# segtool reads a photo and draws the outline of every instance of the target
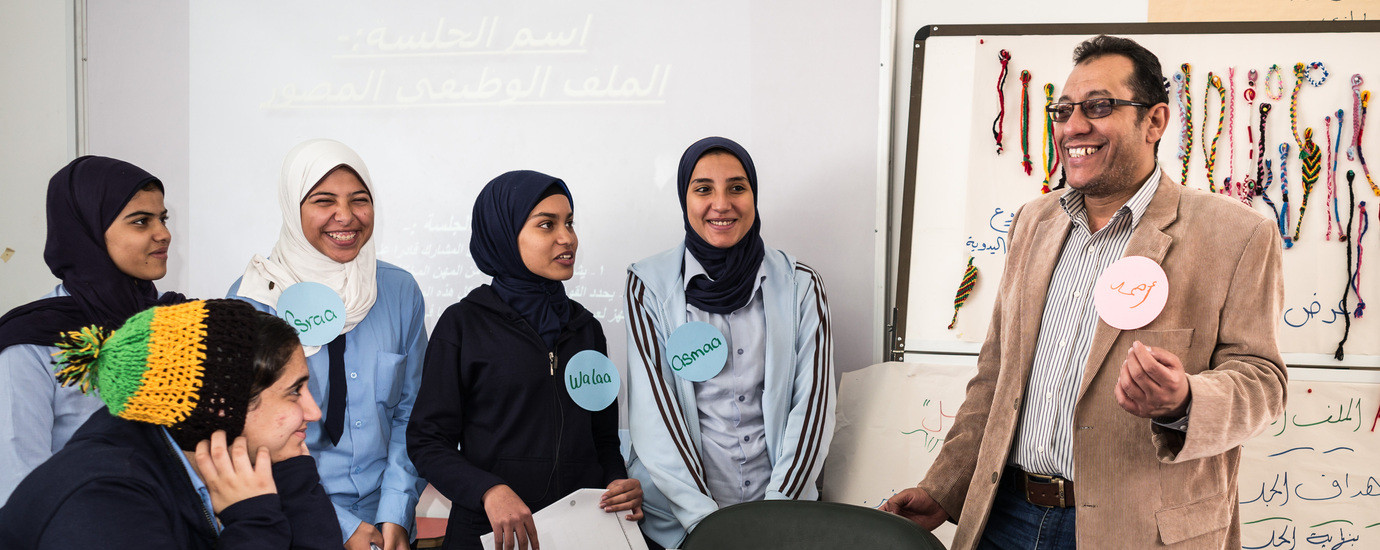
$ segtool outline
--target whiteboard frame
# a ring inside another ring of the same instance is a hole
[[[982,343],[938,340],[908,340],[906,330],[912,262],[925,260],[912,256],[915,210],[919,134],[922,109],[925,58],[927,40],[932,37],[958,37],[1036,35],[1084,35],[1111,34],[1123,36],[1178,34],[1240,34],[1285,33],[1291,34],[1359,32],[1380,33],[1380,21],[1279,21],[1271,22],[1110,23],[955,25],[925,25],[917,31],[914,42],[906,146],[906,160],[901,200],[902,210],[894,299],[892,303],[887,358],[893,361],[917,361],[917,354],[966,355],[977,356]],[[1350,354],[1340,362],[1326,354],[1306,353],[1284,353],[1285,363],[1329,368],[1350,367],[1380,369],[1380,357]]]

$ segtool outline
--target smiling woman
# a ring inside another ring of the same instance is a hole
[[[371,543],[387,550],[406,548],[413,528],[416,501],[424,483],[405,454],[405,428],[417,393],[426,341],[423,298],[416,282],[408,272],[376,259],[372,238],[374,222],[374,183],[362,159],[352,149],[334,140],[318,139],[301,143],[288,153],[280,174],[278,200],[282,218],[279,238],[269,258],[254,255],[242,278],[230,288],[229,296],[246,300],[262,311],[275,313],[284,289],[301,282],[321,283],[339,295],[344,304],[344,331],[325,347],[308,346],[305,361],[311,373],[310,392],[324,412],[324,419],[306,428],[306,444],[319,459],[322,483],[334,503],[346,548],[368,550]]]
[[[338,263],[347,263],[355,259],[364,245],[369,241],[372,235],[374,214],[372,196],[357,173],[345,164],[335,168],[310,190],[301,203],[302,230],[309,243],[320,252]]]
[[[129,163],[110,158],[90,156],[75,159],[50,179],[47,201],[47,241],[44,258],[52,272],[63,282],[41,299],[19,307],[0,317],[0,419],[0,440],[8,443],[0,446],[0,503],[26,474],[60,448],[101,404],[98,399],[57,385],[50,370],[54,345],[61,333],[94,324],[115,328],[127,317],[153,304],[182,301],[182,295],[174,293],[159,294],[152,282],[165,276],[171,235],[163,202],[164,185],[149,173]]]
[[[833,433],[834,385],[828,303],[819,273],[784,252],[767,247],[761,240],[757,177],[752,159],[740,144],[722,137],[709,137],[690,145],[681,158],[677,180],[685,233],[683,244],[629,266],[627,291],[628,322],[629,422],[634,458],[628,468],[632,476],[657,490],[648,492],[644,532],[663,547],[678,547],[686,532],[717,508],[762,499],[818,499],[816,484]],[[701,382],[684,376],[688,363],[704,359],[694,353],[674,353],[667,349],[673,333],[690,322],[709,323],[724,337],[706,348],[728,347],[727,361],[717,375]]]

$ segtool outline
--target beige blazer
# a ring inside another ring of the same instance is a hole
[[[1275,223],[1231,198],[1183,187],[1163,174],[1156,192],[1126,247],[1125,256],[1140,255],[1157,261],[1168,275],[1170,294],[1162,314],[1140,330],[1122,331],[1098,321],[1076,406],[1073,445],[1077,506],[1077,538],[1080,549],[1240,548],[1237,478],[1241,444],[1264,430],[1284,409],[1287,374],[1276,343],[1282,304],[1281,239]],[[953,549],[972,549],[981,538],[1014,438],[1031,368],[1049,281],[1072,223],[1058,201],[1057,192],[1023,205],[1012,223],[1010,246],[989,330],[978,361],[978,369],[939,456],[920,485],[959,523]],[[1131,415],[1116,403],[1113,390],[1128,349],[1135,340],[1176,353],[1188,372],[1192,400],[1187,435],[1154,426],[1150,420]]]

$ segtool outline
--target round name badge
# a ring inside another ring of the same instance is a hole
[[[1139,329],[1154,320],[1162,311],[1167,301],[1169,285],[1165,272],[1154,260],[1141,256],[1128,256],[1113,263],[1098,277],[1093,294],[1094,304],[1100,318],[1109,325],[1122,330]]]
[[[702,322],[688,322],[676,329],[668,338],[667,346],[671,368],[676,375],[694,382],[703,382],[716,376],[725,366],[728,355],[725,336],[711,324]]]
[[[327,286],[314,282],[300,282],[290,286],[284,290],[278,300],[276,308],[279,316],[296,330],[303,346],[324,346],[341,334],[345,323],[345,306],[338,294]]]
[[[614,402],[620,387],[620,378],[614,363],[606,355],[594,350],[584,350],[573,356],[568,362],[565,369],[566,385],[569,395],[578,406],[589,411],[602,411]]]

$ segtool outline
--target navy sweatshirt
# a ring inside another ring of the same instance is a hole
[[[339,549],[343,544],[330,500],[320,486],[314,459],[304,455],[273,464],[272,470],[278,494],[262,495],[241,501],[224,509],[219,517],[224,529],[218,535],[207,510],[173,447],[160,427],[113,417],[102,408],[91,416],[64,448],[25,477],[0,512],[0,549],[59,549],[82,548],[123,549],[166,548],[193,549]]]
[[[478,536],[492,531],[481,496],[495,485],[507,484],[534,512],[579,488],[604,488],[614,480],[628,477],[619,449],[617,403],[593,414],[577,406],[569,397],[563,379],[568,359],[584,349],[607,353],[602,328],[594,316],[572,299],[570,318],[557,338],[556,350],[549,350],[535,331],[487,285],[483,284],[442,314],[432,333],[425,358],[422,384],[407,430],[408,453],[417,471],[453,503],[446,533],[446,548],[480,548]]]

